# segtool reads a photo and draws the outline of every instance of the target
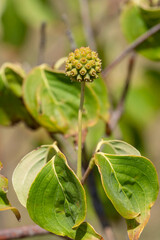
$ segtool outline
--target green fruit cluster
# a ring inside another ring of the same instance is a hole
[[[81,47],[80,49],[76,49],[75,51],[70,53],[66,62],[65,71],[66,71],[66,75],[70,77],[72,81],[76,81],[81,82],[85,81],[86,82],[91,82],[98,77],[98,73],[102,72],[101,71],[101,61],[98,57],[98,54],[94,51],[93,51],[88,47]]]

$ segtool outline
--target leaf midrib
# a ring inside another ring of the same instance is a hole
[[[129,198],[128,197],[125,192],[124,193],[123,187],[120,183],[116,175],[116,173],[109,160],[104,153],[100,152],[96,154],[101,155],[106,159],[110,166],[113,171],[115,177],[119,185],[122,190],[123,193],[129,201],[130,202]],[[132,207],[132,211],[136,213],[134,210],[134,208],[132,204],[131,203]],[[137,215],[139,214],[138,212]]]

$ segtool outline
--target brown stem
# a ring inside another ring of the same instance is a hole
[[[83,176],[81,182],[83,186],[84,184],[92,169],[89,167],[88,167],[85,172]]]
[[[116,109],[115,109],[111,115],[110,121],[109,122],[107,126],[107,135],[111,135],[111,134],[116,126],[122,115],[124,111],[124,108],[125,102],[128,92],[130,84],[133,71],[135,64],[135,53],[133,53],[130,59],[129,59],[127,75],[123,91],[122,90],[122,94]]]
[[[90,161],[90,162],[87,169],[86,170],[83,176],[81,182],[83,186],[85,182],[90,173],[93,168],[95,164],[93,157]]]
[[[153,35],[159,31],[160,31],[160,23],[156,25],[149,30],[138,38],[122,52],[112,63],[103,70],[102,74],[104,78],[105,78],[110,71],[118,64],[131,52],[146,40]]]
[[[34,226],[25,226],[17,228],[8,229],[4,230],[0,230],[0,240],[15,239],[17,239],[27,237],[40,235],[49,234],[49,232],[43,229],[38,226],[34,225],[36,226],[32,225]]]
[[[41,25],[40,30],[40,41],[39,46],[38,61],[38,65],[42,64],[44,61],[45,48],[46,44],[46,24],[44,21]]]
[[[51,233],[47,231],[36,225],[29,225],[31,226],[26,226],[15,228],[10,229],[0,230],[0,240],[5,240],[18,239],[27,237],[31,237],[40,235],[44,235],[51,234]],[[71,238],[65,237],[62,238],[65,239],[69,239]]]
[[[79,0],[81,11],[81,13],[83,25],[84,30],[87,42],[87,43],[90,47],[92,50],[96,50],[96,46],[94,38],[93,29],[91,25],[90,16],[88,2],[88,0]]]

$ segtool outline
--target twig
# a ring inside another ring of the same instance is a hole
[[[135,53],[133,53],[130,59],[129,59],[127,75],[123,91],[122,90],[122,94],[116,109],[115,109],[111,115],[111,117],[107,127],[107,135],[110,135],[114,129],[122,115],[124,110],[125,99],[126,99],[130,84],[133,71],[135,63]]]
[[[38,65],[42,64],[44,61],[45,48],[46,42],[46,24],[44,21],[41,25],[40,30],[40,41],[39,46],[38,61]]]
[[[83,176],[81,182],[83,186],[85,182],[88,177],[94,166],[95,165],[94,158],[92,158],[88,166],[88,167],[85,172]]]
[[[87,42],[87,43],[90,47],[92,50],[96,50],[96,45],[94,40],[94,36],[90,20],[90,15],[89,11],[88,0],[79,0],[81,11],[81,13],[83,25],[84,30]]]
[[[17,228],[6,229],[4,230],[0,230],[0,240],[4,240],[19,239],[27,237],[31,237],[41,235],[45,235],[50,234],[55,235],[43,229],[37,225],[31,225],[29,226],[25,226]],[[63,237],[61,238],[66,239],[71,240],[71,239],[67,237]]]
[[[85,172],[83,176],[81,182],[83,186],[90,173],[92,169],[88,166],[88,167]]]
[[[102,75],[105,78],[110,71],[119,63],[131,52],[146,40],[153,35],[159,31],[160,31],[160,24],[158,24],[156,25],[149,30],[138,38],[121,53],[112,63],[103,70]]]
[[[19,238],[17,239],[21,238],[35,236],[40,235],[49,234],[49,232],[39,227],[39,226],[34,225],[32,226],[25,226],[17,228],[8,229],[4,230],[0,230],[0,240],[14,239]]]
[[[77,45],[75,41],[74,37],[69,24],[68,19],[66,14],[63,14],[62,17],[62,19],[66,27],[66,34],[70,43],[71,49],[73,52],[77,47]]]

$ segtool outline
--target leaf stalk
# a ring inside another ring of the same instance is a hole
[[[81,82],[81,89],[80,104],[78,114],[78,151],[77,168],[77,175],[80,180],[82,179],[82,120],[83,110],[84,98],[85,86],[85,82]]]

